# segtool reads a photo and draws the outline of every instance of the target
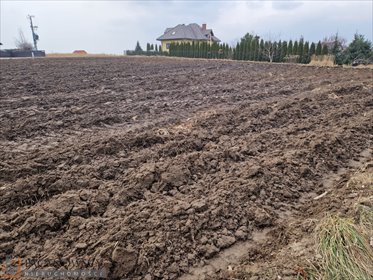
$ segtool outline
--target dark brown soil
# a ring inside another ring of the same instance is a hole
[[[39,260],[37,267],[50,267],[53,260],[55,268],[96,268],[107,268],[110,279],[175,279],[204,264],[226,249],[252,239],[254,233],[269,230],[272,242],[281,245],[281,233],[288,218],[298,215],[312,198],[323,193],[329,187],[324,176],[348,166],[351,160],[359,160],[361,152],[370,148],[372,139],[373,100],[372,89],[373,70],[367,69],[322,68],[280,64],[268,64],[157,58],[84,58],[76,59],[1,60],[0,105],[0,264],[8,255]],[[272,252],[267,248],[250,252],[253,260],[264,259]]]

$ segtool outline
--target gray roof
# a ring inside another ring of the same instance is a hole
[[[209,29],[203,30],[198,24],[194,23],[188,25],[182,24],[180,24],[175,27],[171,28],[167,28],[162,36],[156,39],[160,41],[165,40],[180,40],[184,39],[195,40],[207,41],[210,40],[210,36],[212,41],[216,42],[220,42],[220,40],[216,37],[214,35],[211,29]]]

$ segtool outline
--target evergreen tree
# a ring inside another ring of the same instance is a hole
[[[288,45],[286,41],[284,41],[283,43],[282,41],[281,53],[280,62],[284,62],[284,59],[287,55],[288,49]]]
[[[345,59],[344,63],[348,63],[349,64],[353,62],[354,60],[359,59],[372,60],[373,58],[373,53],[372,42],[369,41],[364,38],[364,35],[361,35],[357,33],[354,35],[354,39],[350,44],[346,50],[345,55]]]
[[[234,50],[233,47],[229,47],[229,50],[228,57],[230,59],[234,58],[233,57]]]
[[[310,60],[312,56],[315,55],[316,51],[316,46],[314,42],[312,42],[310,46],[310,52],[309,50]]]
[[[237,51],[236,55],[236,59],[239,60],[241,59],[241,55],[242,53],[241,49],[242,47],[241,43],[237,43],[237,46],[236,53]]]
[[[303,56],[303,58],[302,63],[307,64],[310,62],[310,50],[309,43],[307,40],[304,45]]]
[[[220,44],[216,43],[214,43],[214,51],[213,56],[215,59],[219,59],[220,57]]]
[[[135,52],[138,52],[136,53],[141,52],[143,51],[140,45],[140,44],[138,40],[135,48]]]
[[[158,46],[159,45],[155,44],[155,52],[159,53],[158,52]]]
[[[180,53],[181,49],[180,43],[176,43],[175,46],[175,56],[180,57]]]
[[[242,43],[243,47],[242,49],[243,51],[242,56],[242,60],[249,60],[249,49],[250,49],[249,45],[249,41],[247,40],[243,40]]]
[[[294,41],[290,40],[288,46],[287,56],[288,55],[293,55],[293,42]]]
[[[233,58],[234,60],[238,60],[239,45],[238,41],[236,44],[236,46],[233,50]]]
[[[154,45],[152,44],[151,43],[150,50],[154,50]]]
[[[260,41],[258,53],[258,61],[262,61],[264,60],[263,56],[264,48],[264,41],[262,38]]]
[[[255,49],[253,50],[254,52],[254,61],[258,61],[259,57],[259,36],[256,36],[254,41],[255,43]]]
[[[172,49],[172,56],[176,56],[178,55],[178,51],[177,47],[178,49],[178,44],[174,43],[171,43],[170,45],[170,49],[169,49],[171,53],[171,47]]]
[[[184,47],[184,53],[183,57],[189,57],[189,43],[183,43]]]
[[[206,53],[208,53],[207,44],[208,43],[204,42],[202,44],[202,58],[207,58],[208,54]]]
[[[298,62],[302,63],[303,61],[304,44],[304,40],[303,37],[301,37],[298,44],[298,49],[297,53],[299,56]]]
[[[323,44],[322,49],[322,50],[321,54],[324,55],[328,55],[329,53],[329,52],[328,48],[326,44]]]
[[[277,49],[278,51],[277,46],[277,42],[271,42],[272,44],[273,54],[273,58],[272,62],[277,62],[277,56],[276,58],[277,54]]]
[[[246,48],[245,41],[241,41],[240,48],[240,60],[244,60],[245,58],[245,54]]]
[[[317,55],[321,55],[322,53],[322,46],[321,41],[318,41],[315,53]]]
[[[297,55],[298,53],[298,41],[294,41],[293,48],[293,52],[292,53],[293,55]]]
[[[146,47],[146,51],[150,51],[150,43],[147,43]]]
[[[251,60],[254,61],[258,61],[259,53],[259,47],[258,38],[256,37],[251,40]]]
[[[170,56],[174,56],[174,43],[171,43],[169,47],[169,54]]]

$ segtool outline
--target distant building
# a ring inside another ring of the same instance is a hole
[[[72,54],[83,55],[87,55],[87,52],[84,50],[76,50],[72,52],[74,53]]]
[[[211,44],[215,42],[220,42],[220,40],[216,37],[211,29],[207,29],[207,25],[203,23],[201,27],[197,23],[193,23],[188,25],[180,24],[175,27],[171,28],[167,28],[164,33],[164,34],[157,38],[158,41],[161,41],[162,51],[169,51],[170,43],[192,43],[192,42],[196,43],[207,42]]]

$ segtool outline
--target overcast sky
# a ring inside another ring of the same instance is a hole
[[[39,48],[51,52],[71,52],[77,49],[84,49],[91,53],[106,53],[121,54],[126,49],[134,49],[137,39],[144,49],[147,42],[156,43],[156,38],[164,33],[165,28],[174,26],[181,23],[207,23],[208,28],[212,28],[216,36],[224,42],[233,44],[241,37],[248,32],[267,38],[287,40],[296,39],[302,36],[309,41],[317,41],[327,36],[338,33],[350,42],[355,32],[365,35],[367,39],[372,40],[373,1],[257,1],[14,1],[0,0],[0,40],[3,44],[2,48],[13,48],[20,29],[24,32],[27,39],[31,40],[31,33],[27,18],[28,14],[35,15],[35,24],[39,26],[38,33],[40,37]]]

